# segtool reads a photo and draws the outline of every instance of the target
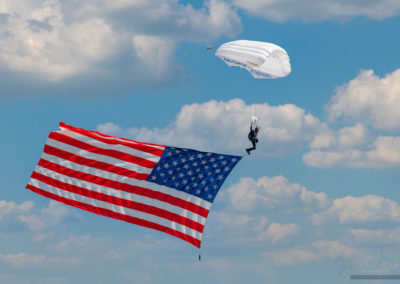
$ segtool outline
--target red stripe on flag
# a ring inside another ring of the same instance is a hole
[[[122,160],[127,162],[136,164],[145,167],[150,168],[154,168],[157,162],[152,161],[125,153],[116,150],[110,149],[103,149],[81,141],[75,139],[63,134],[55,132],[52,132],[48,137],[52,139],[90,152],[107,156]]]
[[[119,144],[138,150],[159,156],[161,156],[164,150],[165,149],[159,149],[147,145],[152,145],[164,148],[168,146],[149,143],[144,143],[124,138],[118,138],[100,133],[100,132],[86,130],[68,125],[61,121],[59,126],[70,130],[87,136],[108,144]]]
[[[56,156],[63,159],[79,164],[99,169],[120,175],[121,175],[140,180],[146,180],[149,176],[149,174],[140,173],[106,163],[90,159],[85,158],[72,153],[70,153],[48,145],[45,145],[44,150],[45,153]]]
[[[67,176],[103,186],[147,197],[155,199],[161,201],[166,202],[172,205],[177,206],[197,214],[205,218],[207,218],[209,211],[201,206],[195,204],[170,195],[160,192],[145,188],[107,179],[93,175],[73,170],[51,162],[43,159],[41,159],[38,164],[40,166],[61,174]]]
[[[53,199],[63,203],[69,205],[88,211],[94,213],[108,217],[125,221],[134,224],[161,231],[184,240],[200,248],[201,241],[190,236],[164,226],[148,221],[130,216],[124,215],[110,210],[97,207],[84,203],[65,198],[40,189],[29,184],[25,187],[36,193],[51,199]]]
[[[31,177],[35,179],[43,182],[51,186],[70,192],[83,196],[113,204],[153,215],[175,222],[202,233],[204,228],[204,226],[192,220],[163,209],[134,201],[124,199],[102,193],[101,193],[77,186],[66,183],[52,178],[36,172],[33,172]]]

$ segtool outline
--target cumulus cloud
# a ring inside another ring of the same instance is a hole
[[[272,243],[276,243],[280,242],[284,240],[287,240],[298,235],[300,231],[300,227],[298,225],[294,224],[286,224],[272,223],[265,232],[262,233],[260,237],[262,239],[267,239],[271,241]]]
[[[164,39],[157,37],[153,36],[141,35],[135,35],[132,39],[134,49],[136,53],[143,71],[144,72],[148,72],[149,77],[150,77],[157,81],[161,77],[168,73],[173,61],[174,42],[168,39]]]
[[[342,1],[332,0],[324,1],[312,0],[294,1],[290,0],[270,1],[257,1],[235,0],[230,0],[234,5],[245,10],[251,14],[271,21],[282,22],[291,20],[314,21],[332,19],[349,19],[354,17],[363,16],[378,20],[396,16],[400,13],[400,3],[394,0],[362,1]]]
[[[40,242],[54,237],[54,231],[49,231],[51,232],[38,232],[34,234],[33,239],[34,242]]]
[[[264,236],[268,222],[268,218],[264,216],[259,216],[243,214],[239,214],[234,212],[218,212],[213,219],[218,225],[219,229],[223,230],[224,239],[228,239],[234,242],[254,242],[266,239],[266,237]]]
[[[34,233],[33,237],[33,241],[38,242],[54,236],[54,233],[46,230],[57,226],[68,218],[72,216],[72,215],[68,207],[58,202],[51,200],[48,205],[42,208],[37,208],[32,201],[27,201],[17,205],[15,202],[0,201],[0,223],[2,221],[9,226],[18,226],[18,224],[24,224]]]
[[[261,257],[267,262],[272,265],[282,266],[293,265],[300,265],[307,264],[314,261],[318,260],[318,256],[312,251],[300,248],[291,248],[289,249],[280,250],[274,251],[268,251],[261,253]]]
[[[375,168],[400,167],[400,137],[380,136],[370,145],[368,150],[361,150],[354,148],[338,150],[312,150],[304,155],[303,156],[303,160],[307,165],[315,167],[341,167],[364,168]]]
[[[374,195],[365,195],[367,196],[357,197],[349,196],[333,200],[333,204],[328,209],[314,214],[310,216],[312,223],[316,225],[336,223],[344,224],[351,223],[360,223],[383,222],[400,222],[400,206],[395,201]]]
[[[260,209],[267,209],[271,210],[283,209],[288,210],[299,209],[312,210],[324,208],[330,205],[330,201],[328,197],[325,193],[319,193],[307,190],[305,187],[295,183],[290,183],[284,176],[278,176],[276,177],[262,177],[257,180],[248,177],[239,179],[239,182],[233,185],[227,190],[231,204],[236,209],[242,211],[250,211]]]
[[[26,223],[30,229],[34,231],[38,231],[46,229],[53,226],[57,225],[68,216],[70,215],[70,212],[66,206],[58,202],[51,200],[47,208],[42,208],[39,214],[21,214],[18,218],[21,222]]]
[[[107,252],[105,256],[107,259],[114,260],[118,260],[127,258],[127,254],[126,253],[114,250],[111,250]]]
[[[326,108],[329,120],[333,123],[342,117],[347,121],[356,124],[334,131],[327,127],[316,134],[309,144],[311,151],[303,155],[303,160],[307,165],[315,167],[339,167],[362,168],[387,168],[400,167],[400,136],[377,135],[377,131],[395,132],[400,130],[400,82],[400,69],[382,78],[375,75],[371,69],[361,72],[356,78],[339,87]]]
[[[34,208],[34,203],[31,201],[27,201],[20,204],[19,205],[14,202],[13,201],[9,202],[2,200],[0,200],[0,220],[1,220],[7,215],[16,215],[26,213],[30,211]]]
[[[357,125],[344,127],[337,131],[336,132],[328,128],[323,129],[319,134],[318,132],[309,145],[311,149],[333,149],[340,150],[352,148],[364,147],[366,143],[369,139],[369,131],[363,124],[359,123]]]
[[[400,205],[395,201],[379,196],[371,194],[359,197],[349,196],[335,199],[331,199],[324,193],[320,193],[308,190],[304,186],[294,183],[290,183],[284,176],[270,177],[265,176],[255,180],[249,177],[242,178],[226,190],[227,197],[233,209],[256,214],[258,210],[262,212],[285,209],[289,214],[295,210],[301,210],[308,215],[313,224],[317,225],[337,223],[341,224],[358,223],[389,222],[400,222]],[[298,232],[298,227],[292,225],[288,226],[279,224],[276,224],[269,229],[285,229],[292,228],[288,231]],[[248,221],[252,218],[251,215],[245,215]]]
[[[78,4],[79,11],[74,5],[74,15],[81,17],[92,15],[101,15],[112,22],[114,26],[121,28],[130,32],[130,35],[137,34],[142,34],[158,36],[166,36],[171,39],[176,40],[180,40],[203,41],[218,37],[222,35],[230,37],[236,36],[242,29],[241,21],[236,12],[229,3],[217,0],[205,1],[199,9],[194,8],[191,4],[184,5],[175,0],[133,1],[123,1],[91,0]]]
[[[299,247],[295,247],[272,251],[267,251],[260,254],[264,260],[269,262],[273,265],[281,266],[292,265],[303,265],[308,264],[314,262],[321,261],[325,259],[339,259],[343,258],[347,259],[352,257],[364,255],[368,255],[368,252],[363,250],[351,247],[344,245],[338,241],[319,240],[314,242],[307,248]]]
[[[130,128],[124,132],[124,136],[141,141],[208,150],[228,152],[239,151],[243,154],[245,148],[249,146],[249,142],[247,138],[250,122],[250,117],[256,113],[261,123],[261,129],[259,133],[260,141],[257,145],[258,149],[255,155],[272,156],[279,156],[297,152],[301,148],[303,141],[311,140],[321,129],[327,128],[324,124],[303,109],[291,104],[272,106],[265,104],[246,105],[242,99],[233,99],[227,102],[213,100],[202,104],[185,105],[178,114],[176,120],[165,128]],[[98,131],[104,126],[100,125]]]
[[[29,86],[30,94],[35,94],[35,88],[46,88],[57,93],[71,94],[75,85],[98,94],[117,89],[121,90],[142,87],[149,83],[153,86],[167,84],[183,75],[181,66],[174,55],[175,44],[182,41],[201,41],[214,39],[222,35],[233,37],[241,31],[241,21],[230,5],[222,1],[214,0],[205,3],[203,7],[196,9],[189,4],[182,4],[174,0],[138,1],[110,1],[98,0],[66,2],[55,0],[4,0],[0,6],[0,76],[4,88],[13,90],[12,94],[23,93],[24,86]]]
[[[17,72],[28,73],[35,76],[39,74],[41,80],[58,81],[73,75],[88,72],[93,72],[95,68],[94,62],[107,58],[115,48],[117,37],[112,33],[111,26],[101,18],[88,18],[68,24],[65,21],[65,16],[59,1],[43,1],[33,8],[31,14],[24,11],[7,9],[7,5],[2,9],[1,13],[9,13],[6,24],[0,26],[0,62],[4,67]]]
[[[367,70],[363,71],[354,79],[338,88],[327,108],[330,120],[332,121],[343,116],[346,119],[367,124],[377,129],[389,131],[396,131],[400,130],[400,68],[382,78],[374,74],[373,70]]]
[[[122,128],[115,124],[111,122],[106,122],[108,123],[101,124],[97,126],[97,130],[100,132],[110,135],[118,136],[119,135],[122,133]]]
[[[339,242],[340,241],[336,241],[318,240],[320,241],[313,242],[312,245],[315,249],[317,249],[319,255],[323,257],[328,258],[336,259],[340,257],[349,257],[354,255],[359,252],[357,251],[359,250],[344,245]]]
[[[211,101],[200,104],[184,105],[174,121],[165,127],[152,129],[144,127],[140,128],[134,127],[124,130],[119,126],[111,122],[98,125],[97,130],[113,135],[119,135],[136,140],[162,144],[193,148],[210,151],[237,152],[241,153],[249,144],[247,137],[249,125],[249,117],[257,113],[261,124],[259,135],[260,141],[257,145],[257,150],[253,155],[262,156],[282,156],[299,152],[304,142],[308,142],[310,151],[302,156],[304,164],[315,167],[386,168],[400,166],[400,137],[392,136],[377,136],[364,124],[359,122],[351,126],[346,126],[336,131],[307,112],[303,109],[291,104],[271,106],[266,103],[246,105],[244,101],[237,98],[226,102],[222,101]]]
[[[226,269],[230,268],[231,264],[227,259],[222,258],[218,258],[216,259],[208,260],[206,263],[206,265],[210,268],[208,269],[219,270],[228,270]]]
[[[0,261],[9,266],[19,269],[30,267],[43,267],[45,266],[46,258],[45,256],[40,254],[31,256],[24,253],[18,253],[16,254],[0,254]]]
[[[66,239],[60,242],[51,248],[53,248],[61,252],[82,251],[86,251],[91,249],[97,244],[99,240],[98,239],[94,239],[89,235],[71,235]]]
[[[46,255],[42,254],[38,254],[32,255],[21,252],[18,253],[0,254],[0,263],[3,263],[5,267],[20,270],[25,270],[34,268],[35,269],[45,269],[59,267],[65,268],[71,266],[76,266],[78,262],[77,263],[77,259],[68,257],[61,258],[55,257],[50,257]],[[43,283],[41,282],[34,282],[35,283]],[[50,281],[52,283],[56,283],[51,281]]]
[[[349,230],[352,234],[354,237],[356,242],[360,243],[375,244],[400,244],[400,227],[396,227],[398,228],[390,229],[379,229],[375,230],[359,229],[351,229]]]

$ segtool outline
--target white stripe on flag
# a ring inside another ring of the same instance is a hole
[[[103,142],[76,132],[66,129],[61,130],[63,131],[56,131],[59,133],[80,141],[94,146],[99,148],[106,149],[110,149],[115,150],[145,159],[157,163],[160,159],[161,157],[156,155],[145,152],[138,150],[119,144],[108,144]]]
[[[104,155],[94,153],[72,146],[71,145],[48,138],[46,144],[50,146],[64,151],[73,154],[92,160],[109,164],[123,168],[140,173],[149,174],[151,173],[152,169],[135,164],[124,161],[119,159]]]
[[[132,209],[121,206],[119,206],[106,202],[66,191],[49,185],[38,180],[32,178],[29,183],[30,185],[61,197],[76,201],[100,208],[110,210],[114,212],[128,216],[130,216],[147,221],[152,222],[177,231],[200,240],[202,233],[175,222],[150,214]]]
[[[141,144],[139,145],[144,145],[157,149],[161,149],[161,150],[165,149],[165,146],[148,143],[135,141],[134,140],[118,138],[119,137],[111,137],[107,135],[102,134],[94,131],[84,130],[100,138],[105,139],[112,141],[119,141],[122,143],[127,143],[135,145]],[[60,129],[67,129],[67,128],[60,126]]]
[[[143,196],[107,187],[103,186],[60,174],[51,170],[38,166],[37,165],[35,172],[42,174],[46,176],[62,182],[87,189],[94,192],[106,194],[106,195],[140,203],[143,204],[156,207],[184,217],[194,221],[203,225],[205,224],[206,219],[199,215],[178,206],[175,206],[166,202],[163,202],[156,199]]]
[[[43,153],[41,157],[42,159],[53,163],[76,171],[85,173],[97,176],[106,179],[119,182],[150,189],[156,191],[187,201],[204,208],[204,209],[209,210],[212,204],[209,202],[197,197],[178,190],[154,183],[135,179],[120,175],[116,174],[103,170],[97,169],[79,164],[66,160],[60,158],[46,153]]]

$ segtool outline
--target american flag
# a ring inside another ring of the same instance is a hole
[[[182,239],[200,248],[203,230],[208,213],[220,187],[241,157],[140,142],[108,135],[71,126],[60,121],[59,129],[48,136],[41,159],[36,167],[26,188],[36,193],[69,205],[101,215],[117,219],[161,231]]]

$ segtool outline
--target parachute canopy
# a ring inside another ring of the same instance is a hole
[[[291,72],[290,58],[284,49],[274,44],[265,42],[242,40],[237,40],[222,44],[216,51],[215,55],[222,59],[228,66],[235,66],[246,69],[251,73],[254,78],[270,79],[288,76],[287,75]]]

